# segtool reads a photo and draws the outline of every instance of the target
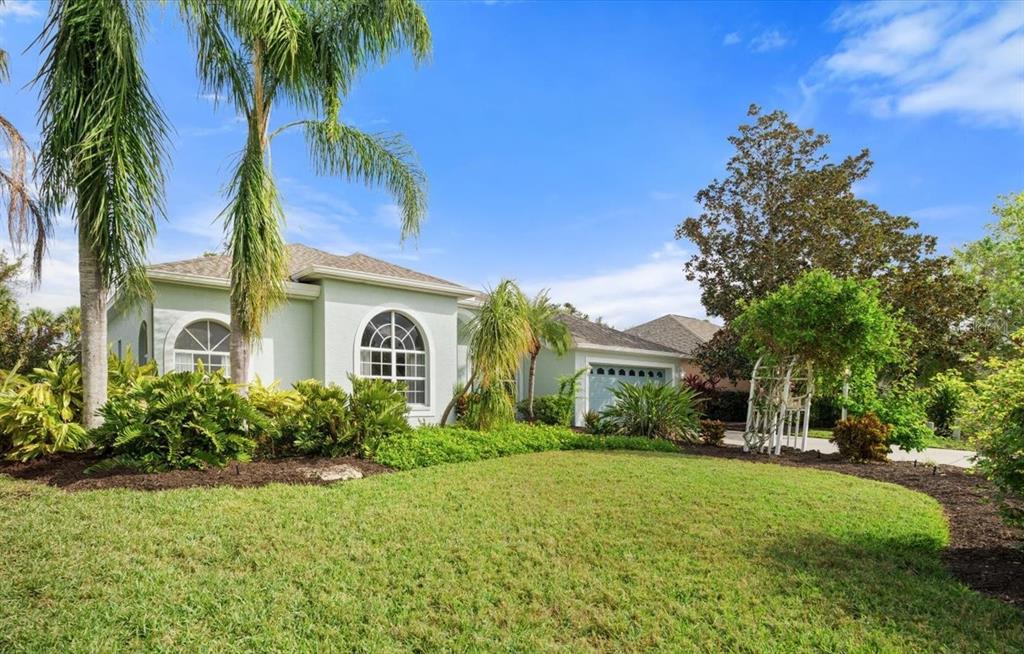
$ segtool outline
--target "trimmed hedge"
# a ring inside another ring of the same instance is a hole
[[[727,422],[745,422],[747,417],[748,393],[743,391],[719,390],[705,398],[700,408],[705,419]]]
[[[420,427],[408,433],[393,435],[378,442],[373,450],[373,457],[378,463],[401,470],[406,470],[448,463],[468,462],[526,453],[561,450],[601,450],[624,449],[671,452],[678,451],[677,447],[668,441],[646,438],[622,436],[601,436],[580,433],[562,427],[517,423],[486,432],[457,427]]]

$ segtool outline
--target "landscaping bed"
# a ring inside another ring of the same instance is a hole
[[[944,553],[945,563],[961,581],[975,590],[1024,608],[1024,533],[1005,525],[992,500],[994,488],[984,477],[959,467],[916,464],[911,462],[851,463],[834,454],[822,455],[815,451],[806,452],[784,449],[780,457],[749,453],[736,446],[707,447],[692,446],[681,448],[687,453],[789,466],[810,467],[900,485],[926,494],[936,499],[942,506],[949,522],[950,542]]]
[[[98,462],[97,458],[78,455],[51,456],[26,463],[0,463],[0,473],[14,478],[42,483],[69,491],[78,491],[120,488],[149,491],[196,487],[256,487],[274,483],[297,484],[326,484],[353,477],[352,471],[363,477],[392,471],[388,467],[363,459],[352,457],[299,457],[241,463],[232,463],[223,468],[210,468],[203,470],[177,470],[154,473],[145,473],[124,469],[85,473],[86,469]]]

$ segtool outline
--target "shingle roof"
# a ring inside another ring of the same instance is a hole
[[[288,273],[291,280],[300,281],[296,274],[314,265],[345,271],[375,274],[400,279],[441,284],[458,287],[459,285],[440,278],[422,273],[359,253],[348,255],[337,255],[301,244],[290,244],[286,246],[288,258]],[[153,271],[181,273],[228,279],[230,275],[231,256],[227,255],[209,255],[186,260],[151,265],[148,269]]]
[[[625,331],[630,334],[671,348],[688,356],[692,354],[699,345],[710,340],[721,327],[709,321],[705,320],[672,314],[668,314],[654,320],[632,327]]]
[[[574,340],[578,344],[582,343],[603,346],[628,348],[655,352],[679,354],[672,348],[643,338],[639,336],[622,331],[569,314],[564,314],[557,318],[567,326]]]

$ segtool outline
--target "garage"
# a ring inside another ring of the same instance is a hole
[[[653,383],[662,384],[671,379],[671,369],[617,365],[609,363],[590,363],[588,385],[588,404],[589,410],[600,411],[614,402],[613,390],[621,384],[644,384]]]

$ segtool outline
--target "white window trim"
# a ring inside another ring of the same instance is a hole
[[[435,400],[437,396],[435,356],[435,341],[431,332],[424,322],[417,315],[415,310],[407,305],[399,303],[389,303],[370,308],[360,322],[355,334],[353,346],[353,374],[361,377],[361,347],[362,336],[367,326],[373,318],[381,313],[391,311],[400,313],[410,320],[419,331],[424,343],[426,358],[427,373],[426,404],[407,404],[409,418],[429,418],[435,416]]]
[[[175,371],[175,342],[178,336],[186,327],[194,322],[207,320],[221,324],[230,331],[230,318],[227,314],[205,311],[198,311],[181,314],[168,330],[164,337],[163,354],[163,365],[159,373],[164,374]]]

